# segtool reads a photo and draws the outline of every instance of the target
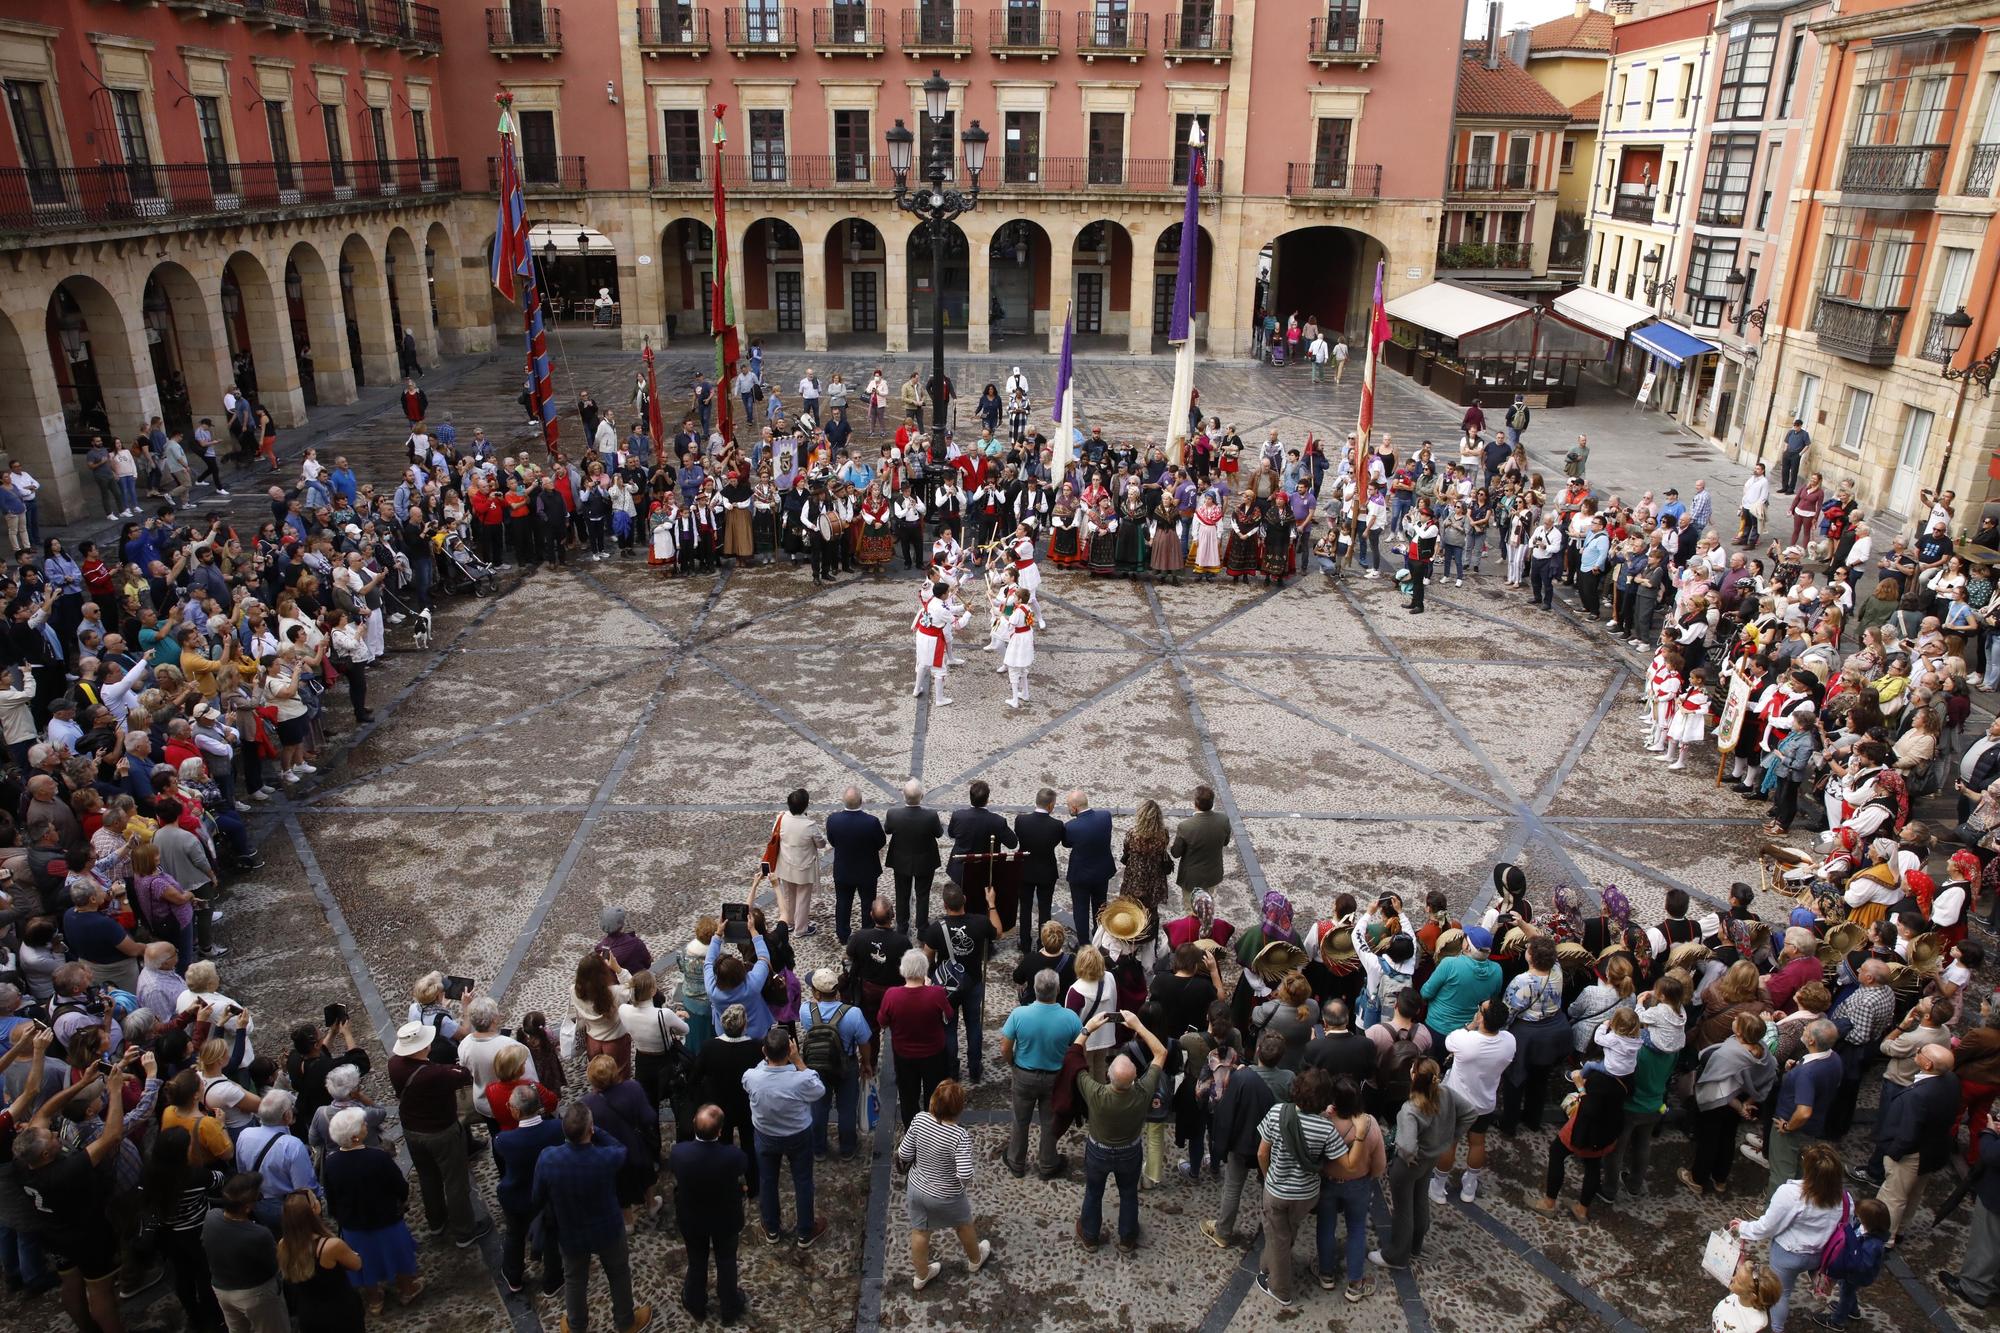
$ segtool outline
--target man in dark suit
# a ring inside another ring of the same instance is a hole
[[[836,939],[844,946],[850,937],[852,911],[857,895],[864,906],[873,899],[882,869],[881,853],[887,841],[882,822],[863,809],[860,789],[850,785],[843,795],[844,808],[827,816],[824,834],[834,853],[833,876],[836,894]]]
[[[715,1262],[720,1321],[725,1324],[736,1323],[746,1311],[747,1299],[738,1282],[738,1244],[743,1226],[742,1185],[747,1160],[739,1147],[719,1140],[724,1114],[719,1106],[707,1103],[698,1109],[693,1119],[695,1138],[675,1144],[668,1157],[668,1166],[674,1177],[678,1225],[685,1244],[687,1266],[681,1304],[696,1321],[706,1320],[708,1263],[711,1251]]]
[[[531,1229],[537,1213],[532,1197],[536,1166],[543,1152],[564,1140],[560,1119],[545,1119],[539,1091],[530,1083],[515,1088],[508,1105],[517,1120],[517,1127],[494,1136],[491,1148],[499,1175],[495,1194],[505,1221],[501,1273],[510,1291],[519,1294],[525,1283],[525,1257]],[[542,1245],[542,1291],[550,1296],[562,1288],[565,1279],[560,1247],[554,1243]]]
[[[1176,880],[1182,891],[1184,909],[1191,911],[1193,894],[1198,890],[1214,890],[1224,876],[1223,851],[1231,842],[1232,832],[1227,817],[1214,811],[1215,793],[1207,784],[1201,784],[1194,791],[1196,814],[1178,823],[1169,853],[1179,861]]]
[[[969,787],[970,806],[953,811],[946,829],[953,842],[947,873],[952,882],[964,885],[966,866],[965,855],[983,854],[1003,848],[1014,848],[1018,842],[1016,834],[1004,817],[985,808],[990,797],[990,786],[983,780],[975,780]]]
[[[1877,1196],[1889,1210],[1891,1243],[1899,1237],[1904,1221],[1921,1192],[1921,1179],[1948,1164],[1955,1145],[1955,1125],[1960,1110],[1961,1082],[1954,1071],[1955,1055],[1950,1047],[1934,1043],[1920,1048],[1914,1057],[1917,1073],[1909,1088],[1890,1103],[1876,1129],[1877,1144],[1886,1173]],[[1849,1174],[1865,1180],[1857,1170]]]
[[[1087,796],[1082,790],[1074,790],[1066,797],[1070,818],[1063,828],[1063,845],[1071,849],[1067,871],[1072,903],[1073,926],[1081,941],[1089,939],[1099,913],[1105,904],[1109,882],[1117,869],[1112,850],[1112,821],[1109,813],[1089,809]]]
[[[934,877],[940,863],[938,843],[945,830],[937,813],[922,806],[924,787],[913,778],[903,787],[905,806],[888,811],[883,820],[887,838],[887,862],[893,876],[896,910],[896,930],[904,935],[911,934],[912,891],[915,895],[916,933],[920,933],[929,920],[929,903]]]
[[[1055,850],[1063,845],[1063,822],[1053,814],[1057,793],[1045,786],[1036,793],[1034,810],[1015,817],[1014,829],[1024,856],[1021,897],[1018,908],[1020,920],[1019,950],[1024,955],[1030,951],[1039,928],[1051,917],[1053,890],[1060,871]]]

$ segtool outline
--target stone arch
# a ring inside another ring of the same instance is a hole
[[[436,341],[430,311],[430,298],[424,259],[406,228],[398,226],[388,232],[383,245],[383,266],[391,317],[392,336],[399,353],[405,331],[414,334],[419,365],[434,362],[436,355]]]
[[[233,376],[270,415],[278,426],[296,426],[304,420],[304,403],[300,389],[289,318],[264,260],[248,251],[236,251],[224,262],[221,280],[221,300],[224,332]]]
[[[1177,272],[1183,223],[1176,220],[1163,229],[1152,247],[1152,264],[1146,275],[1154,293],[1152,336],[1156,341],[1166,339],[1172,312],[1173,279]],[[1198,224],[1193,314],[1198,349],[1207,350],[1211,289],[1215,260],[1214,238],[1206,227]]]
[[[229,362],[214,304],[205,295],[198,280],[180,263],[169,260],[156,264],[142,284],[141,315],[153,379],[160,396],[160,410],[169,430],[177,428],[191,433],[197,418],[218,412]]]
[[[931,227],[920,224],[910,229],[905,244],[908,279],[908,327],[912,342],[928,348],[936,300],[930,285],[933,273]],[[970,242],[966,232],[955,222],[946,224],[942,255],[944,323],[947,338],[963,337],[968,326],[968,305],[971,293]]]
[[[94,487],[81,487],[75,456],[70,446],[68,412],[57,383],[56,364],[47,348],[47,313],[54,295],[40,307],[24,305],[0,319],[0,381],[9,387],[0,397],[0,438],[11,452],[29,461],[30,471],[45,483],[40,496],[43,517],[51,521],[67,521],[104,510],[90,508],[98,499]]]
[[[714,262],[713,229],[705,220],[686,214],[669,220],[662,229],[659,259],[663,295],[662,305],[669,344],[685,336],[701,336],[711,331],[711,288]]]
[[[1128,339],[1132,306],[1134,236],[1125,225],[1107,216],[1083,223],[1071,238],[1072,291],[1078,337],[1097,335],[1118,339],[1122,343]]]
[[[338,280],[315,244],[300,240],[287,254],[283,273],[287,319],[294,340],[294,358],[299,370],[302,392],[311,389],[310,405],[351,403],[356,397],[354,372],[345,335]]]
[[[128,437],[159,411],[149,365],[142,368],[143,335],[135,319],[129,322],[122,306],[96,278],[74,273],[55,284],[44,307],[44,340],[62,420],[56,435],[74,450],[86,447],[91,433]]]
[[[439,354],[467,352],[466,335],[471,323],[464,294],[465,277],[460,252],[449,231],[442,222],[433,221],[425,231],[423,253],[430,295],[429,306]]]
[[[1036,345],[1046,341],[1051,324],[1060,326],[1059,309],[1052,290],[1054,252],[1052,238],[1041,224],[1025,217],[1002,220],[988,246],[989,291],[992,299],[991,340],[995,347],[1020,339]]]
[[[1366,329],[1375,263],[1391,259],[1385,243],[1359,228],[1321,224],[1295,228],[1279,233],[1263,248],[1269,262],[1256,284],[1255,318],[1274,312],[1281,328],[1295,309],[1302,323],[1309,316],[1316,317],[1322,330],[1347,334],[1351,344]]]
[[[746,227],[741,244],[742,286],[735,303],[739,325],[746,336],[804,337],[806,325],[805,241],[794,225],[784,218],[766,216],[757,218]]]
[[[829,340],[840,339],[844,346],[870,350],[885,349],[888,320],[885,302],[889,256],[887,236],[871,221],[858,217],[845,217],[832,224],[825,234],[823,262],[826,334]]]
[[[396,383],[396,361],[393,322],[390,310],[386,282],[373,249],[359,233],[349,233],[340,247],[336,270],[341,299],[345,339],[357,385],[390,385]]]

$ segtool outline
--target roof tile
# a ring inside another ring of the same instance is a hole
[[[1519,66],[1503,59],[1496,68],[1489,68],[1477,57],[1462,58],[1458,84],[1458,114],[1462,116],[1503,117],[1570,121],[1572,111]]]

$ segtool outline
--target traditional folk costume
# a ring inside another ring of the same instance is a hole
[[[859,562],[865,569],[878,570],[888,565],[895,555],[895,541],[892,529],[892,512],[888,503],[879,497],[871,496],[862,503],[860,510]]]
[[[964,581],[966,573],[962,567],[963,551],[952,532],[947,530],[932,543],[931,565],[938,573],[940,579],[954,589]]]
[[[1232,516],[1229,522],[1223,558],[1223,569],[1233,578],[1240,578],[1257,574],[1260,569],[1260,528],[1250,504],[1246,501]]]
[[[1163,495],[1155,509],[1150,527],[1150,549],[1149,568],[1156,575],[1165,575],[1177,583],[1184,564],[1182,518],[1173,496]]]
[[[1107,498],[1096,512],[1090,530],[1088,563],[1090,572],[1094,577],[1116,573],[1117,555],[1117,535],[1119,521]]]
[[[1028,700],[1028,676],[1035,656],[1034,645],[1036,619],[1033,607],[1024,599],[1015,599],[1008,604],[1004,617],[1009,636],[1003,659],[1003,665],[1009,679],[1010,689],[1009,708],[1017,709]]]
[[[1147,515],[1145,506],[1137,497],[1128,496],[1121,508],[1115,550],[1116,571],[1123,576],[1135,576],[1147,565]]]
[[[1195,509],[1189,530],[1188,564],[1206,580],[1222,571],[1225,513],[1213,493],[1204,495]]]
[[[944,685],[950,659],[950,633],[963,625],[968,617],[954,612],[948,599],[949,589],[941,582],[925,590],[920,596],[918,609],[912,625],[916,672],[913,697],[921,697],[926,679],[931,682],[933,707],[947,706],[953,701],[943,695]]]
[[[1051,561],[1059,567],[1071,567],[1086,564],[1088,559],[1084,546],[1083,529],[1084,517],[1072,495],[1070,486],[1066,485],[1052,508],[1048,555]]]
[[[677,573],[678,563],[677,531],[679,516],[677,506],[669,499],[654,500],[648,512],[649,536],[648,564],[669,574]]]
[[[754,544],[751,515],[752,493],[750,487],[737,480],[733,480],[723,491],[720,500],[723,511],[723,527],[722,554],[747,562],[754,554]]]
[[[1700,743],[1705,735],[1710,699],[1704,683],[1696,678],[1677,696],[1667,730],[1664,751],[1659,757],[1669,761],[1669,769],[1683,768],[1689,745]]]
[[[753,492],[751,511],[752,543],[755,554],[775,556],[778,546],[780,500],[775,489],[768,481],[760,481]]]
[[[1267,581],[1281,585],[1292,571],[1292,544],[1295,524],[1285,497],[1281,493],[1267,509],[1262,524],[1262,543],[1261,566]]]
[[[1683,683],[1680,673],[1667,665],[1651,681],[1652,717],[1646,749],[1655,752],[1664,751],[1670,738],[1670,727],[1677,700],[1682,691]]]
[[[1825,800],[1829,824],[1828,840],[1837,841],[1842,830],[1852,833],[1857,842],[1864,844],[1879,832],[1893,832],[1899,804],[1891,788],[1890,773],[1879,765],[1873,768],[1851,770],[1845,779],[1828,781]]]
[[[905,492],[898,495],[893,512],[896,539],[900,547],[905,570],[915,568],[918,562],[925,516],[923,504],[911,493]]]

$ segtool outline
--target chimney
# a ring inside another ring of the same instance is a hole
[[[1574,17],[1581,19],[1587,16],[1592,10],[1591,0],[1575,0]]]
[[[1515,65],[1525,68],[1529,54],[1532,33],[1528,24],[1517,24],[1509,33],[1507,57]]]
[[[1486,37],[1485,66],[1490,69],[1496,69],[1500,62],[1501,40],[1502,6],[1501,0],[1489,0]]]

